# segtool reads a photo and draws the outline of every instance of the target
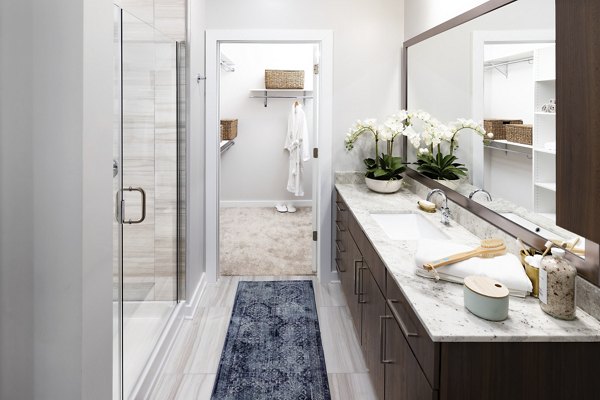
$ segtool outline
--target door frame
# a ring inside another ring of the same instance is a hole
[[[317,180],[313,195],[314,213],[316,213],[316,229],[318,233],[316,244],[317,278],[324,283],[337,279],[337,272],[332,271],[331,253],[332,237],[332,217],[331,196],[333,184],[332,151],[333,122],[332,118],[333,106],[333,32],[329,30],[206,30],[206,105],[205,140],[205,240],[206,247],[205,260],[207,282],[212,283],[216,282],[220,276],[219,265],[219,219],[220,197],[219,183],[220,169],[219,110],[220,59],[219,55],[221,43],[314,43],[320,46],[320,85],[318,111],[319,121],[318,143],[313,146],[319,148]]]

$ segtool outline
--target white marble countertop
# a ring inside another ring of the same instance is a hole
[[[493,322],[482,319],[470,313],[463,305],[463,285],[443,281],[437,282],[416,275],[414,257],[417,247],[417,241],[404,241],[392,240],[372,218],[371,213],[382,212],[404,212],[409,211],[421,214],[432,222],[451,238],[461,243],[477,246],[481,240],[453,220],[449,227],[441,225],[439,213],[431,214],[420,211],[416,204],[418,197],[406,189],[392,195],[382,195],[369,191],[363,183],[339,184],[335,186],[368,237],[415,312],[433,340],[440,342],[488,342],[492,341],[505,342],[593,342],[600,342],[600,322],[579,308],[577,312],[577,318],[573,321],[564,321],[553,318],[542,311],[538,303],[538,299],[532,297],[522,298],[511,296],[509,303],[509,318],[501,322]]]

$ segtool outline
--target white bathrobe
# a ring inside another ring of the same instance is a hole
[[[289,152],[289,174],[287,188],[288,191],[295,194],[295,196],[304,196],[302,184],[303,166],[303,162],[308,161],[310,157],[308,130],[305,114],[301,105],[294,104],[289,115],[287,133],[285,143],[285,147]]]

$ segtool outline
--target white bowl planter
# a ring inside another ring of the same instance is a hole
[[[377,180],[365,177],[365,181],[368,188],[373,191],[378,193],[387,194],[394,193],[401,189],[402,183],[402,179],[388,180]]]

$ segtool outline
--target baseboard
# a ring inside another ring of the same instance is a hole
[[[149,398],[165,365],[169,355],[175,343],[184,320],[193,318],[199,305],[202,296],[206,287],[206,275],[203,273],[197,286],[190,300],[177,305],[159,339],[131,395],[132,399],[144,399]]]
[[[254,208],[273,207],[277,204],[290,204],[290,203],[296,207],[310,207],[314,204],[312,200],[268,200],[246,201],[225,201],[223,199],[220,203],[220,208]]]
[[[206,275],[207,274],[203,273],[190,300],[185,303],[184,308],[184,317],[187,319],[192,319],[194,316],[199,305],[200,300],[206,288],[207,282]]]
[[[169,353],[173,347],[184,320],[183,316],[185,303],[179,303],[176,307],[169,319],[152,353],[133,390],[129,398],[136,399],[144,399],[149,398],[151,393],[157,382],[159,376],[168,358]]]

